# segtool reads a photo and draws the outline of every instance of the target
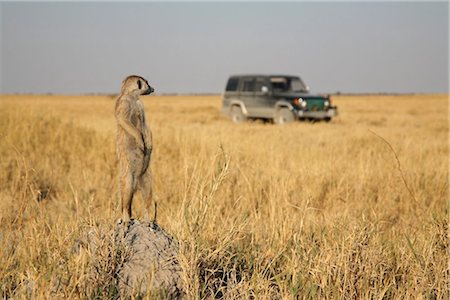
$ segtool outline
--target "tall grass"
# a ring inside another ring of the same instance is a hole
[[[341,115],[329,123],[298,123],[282,126],[253,122],[237,126],[219,114],[220,97],[147,97],[144,101],[154,138],[154,151],[151,164],[154,174],[155,199],[158,203],[158,223],[179,240],[186,292],[193,299],[219,297],[227,299],[246,298],[266,299],[325,298],[331,299],[366,298],[416,298],[449,299],[448,232],[448,105],[446,96],[423,96],[335,97]],[[113,272],[123,257],[115,255],[112,231],[115,220],[120,216],[117,189],[117,169],[114,150],[115,130],[112,99],[106,97],[24,96],[2,96],[0,103],[0,286],[2,298],[113,298],[118,296]],[[79,245],[85,234],[93,229],[100,238],[99,246],[94,251]],[[143,205],[137,197],[134,210],[140,217]]]

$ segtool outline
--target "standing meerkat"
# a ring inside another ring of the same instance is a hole
[[[149,221],[149,213],[151,205],[152,195],[152,184],[151,171],[149,167],[152,149],[152,139],[151,132],[148,127],[146,121],[143,103],[139,99],[139,95],[147,95],[155,91],[144,78],[134,75],[126,77],[122,83],[121,92],[116,101],[115,108],[115,116],[117,123],[117,135],[116,148],[120,171],[119,181],[122,213],[122,222],[128,223],[132,215],[132,203],[135,192],[139,189],[145,204],[145,218]]]

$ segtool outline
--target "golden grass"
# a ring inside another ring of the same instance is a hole
[[[185,287],[189,298],[208,298],[212,297],[270,299],[324,298],[329,299],[368,298],[373,299],[406,298],[449,299],[448,232],[448,97],[443,95],[369,96],[333,97],[341,114],[330,123],[297,123],[279,126],[257,122],[236,125],[220,114],[220,96],[145,96],[144,101],[154,140],[152,163],[159,224],[179,240],[181,248],[180,260],[185,272]],[[87,227],[111,230],[119,214],[115,152],[115,122],[113,116],[114,98],[98,96],[2,96],[0,103],[0,286],[2,298],[115,298],[114,269],[121,258],[111,257],[113,242],[106,236],[104,247],[97,253],[74,251],[74,246]],[[139,197],[134,205],[138,215],[142,204]],[[91,268],[96,268],[102,276],[92,277]]]

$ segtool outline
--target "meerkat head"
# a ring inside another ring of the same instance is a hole
[[[155,90],[148,84],[147,80],[139,76],[133,75],[132,75],[125,78],[122,83],[122,94],[126,93],[129,94],[142,95],[146,95],[151,94]]]

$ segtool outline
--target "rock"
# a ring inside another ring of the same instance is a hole
[[[182,285],[182,270],[177,258],[179,250],[177,241],[154,222],[141,222],[137,220],[132,220],[127,228],[124,224],[118,224],[115,230],[115,243],[124,249],[126,256],[124,262],[119,270],[117,270],[118,286],[121,295],[132,295],[140,299],[149,292],[154,295],[171,299],[179,299],[184,297]]]

